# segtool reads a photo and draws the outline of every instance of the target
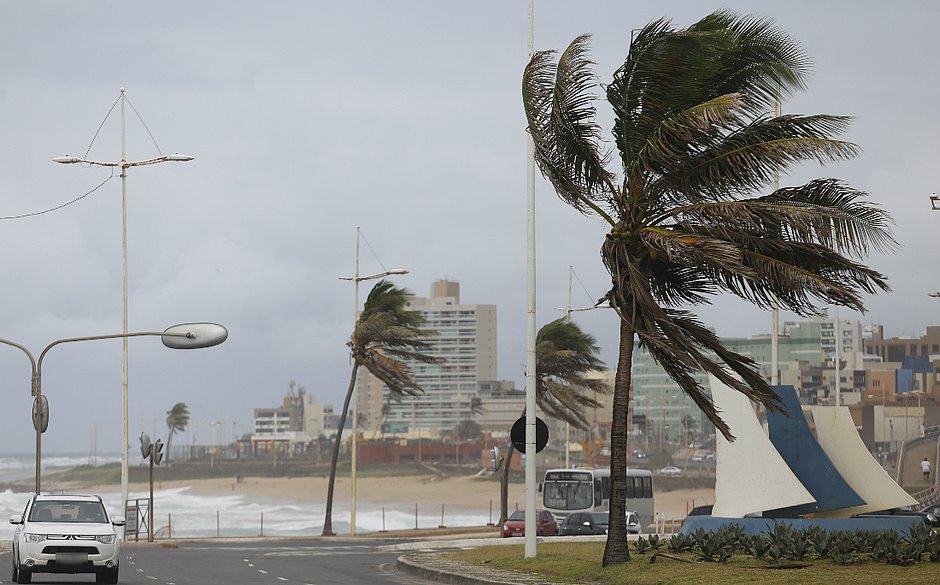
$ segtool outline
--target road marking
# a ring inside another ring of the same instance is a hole
[[[265,574],[269,573],[267,571],[262,569],[258,569],[258,572],[262,574]]]
[[[283,577],[280,577],[280,576],[276,578],[281,581],[288,581],[288,579]]]

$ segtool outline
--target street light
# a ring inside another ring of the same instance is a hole
[[[127,337],[128,331],[127,240],[126,184],[127,168],[144,166],[166,162],[185,162],[193,160],[192,156],[177,153],[136,161],[126,161],[125,109],[125,90],[122,86],[119,97],[121,120],[121,160],[114,162],[90,160],[69,155],[53,159],[54,162],[65,164],[83,164],[120,169],[122,217],[122,290],[123,332]],[[122,472],[122,489],[121,502],[122,510],[126,509],[128,490],[128,350],[126,336],[122,342]]]
[[[356,511],[357,463],[357,432],[358,374],[354,383],[352,396],[351,453],[351,494],[350,517],[350,534],[354,536],[356,532]],[[356,250],[355,275],[350,277],[339,277],[340,280],[353,281],[355,284],[354,327],[358,325],[359,313],[359,282],[383,278],[387,276],[408,274],[408,270],[400,268],[389,270],[374,274],[362,276],[359,273],[359,247],[361,231],[360,226],[356,226]]]
[[[33,415],[33,422],[36,433],[35,478],[35,493],[40,493],[41,483],[40,463],[41,459],[41,435],[46,429],[49,419],[48,406],[41,388],[41,371],[43,359],[50,349],[63,343],[109,339],[145,336],[161,336],[164,346],[175,349],[193,349],[211,347],[224,342],[228,334],[224,326],[212,323],[187,323],[173,326],[162,332],[140,332],[64,338],[51,342],[40,352],[38,361],[26,347],[16,342],[0,338],[0,343],[16,347],[25,353],[30,361],[32,370],[31,379],[31,394],[34,398]]]
[[[932,193],[930,197],[931,205],[933,210],[940,210],[940,197],[936,193]]]

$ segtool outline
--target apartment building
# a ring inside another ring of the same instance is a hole
[[[470,304],[461,302],[459,281],[439,280],[431,284],[430,297],[412,297],[407,308],[420,313],[427,320],[423,328],[437,332],[425,340],[431,345],[427,352],[442,360],[437,364],[410,363],[415,380],[424,391],[420,396],[391,399],[385,385],[363,368],[358,372],[357,409],[364,426],[360,432],[369,437],[379,433],[407,438],[448,436],[460,422],[469,416],[472,398],[482,398],[484,411],[476,419],[483,426],[491,422],[499,429],[506,425],[508,418],[515,420],[520,403],[512,382],[497,381],[497,307],[491,304]]]

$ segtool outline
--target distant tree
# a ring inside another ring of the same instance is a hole
[[[696,418],[689,414],[681,416],[681,422],[685,438],[685,443],[688,445],[694,441],[695,433],[698,427],[698,422]]]
[[[455,428],[455,432],[459,440],[467,440],[479,437],[481,430],[481,425],[472,419],[468,418],[459,422]]]
[[[165,459],[168,463],[170,459],[172,437],[177,432],[183,432],[188,425],[190,418],[188,407],[185,403],[179,402],[174,405],[167,413],[166,423],[168,428],[167,439],[165,453]]]
[[[333,536],[332,525],[332,508],[336,470],[343,431],[359,368],[364,367],[386,385],[391,393],[398,396],[408,395],[413,396],[423,392],[416,382],[406,362],[412,360],[427,363],[437,363],[439,359],[425,353],[431,346],[422,339],[431,336],[436,332],[421,327],[425,320],[419,312],[405,310],[408,300],[412,295],[407,289],[395,287],[390,281],[381,280],[372,288],[348,343],[353,365],[347,392],[342,409],[334,441],[327,495],[325,518],[322,536]]]

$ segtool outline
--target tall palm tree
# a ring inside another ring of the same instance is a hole
[[[545,325],[539,330],[536,339],[536,404],[548,416],[568,423],[581,430],[589,430],[591,426],[585,415],[585,408],[596,408],[601,405],[594,396],[609,392],[609,388],[603,380],[585,375],[602,369],[606,366],[599,356],[600,349],[597,345],[595,337],[583,331],[576,323],[565,318],[560,318]],[[509,470],[515,447],[510,443],[502,469],[500,504],[500,525],[508,516],[508,488]]]
[[[350,339],[347,343],[353,364],[349,385],[341,412],[336,436],[334,441],[327,495],[325,519],[322,535],[332,537],[332,507],[336,470],[342,435],[359,368],[364,367],[386,385],[392,395],[399,396],[414,396],[423,392],[414,379],[407,362],[437,363],[438,359],[425,353],[430,347],[422,338],[434,335],[433,331],[421,328],[425,320],[419,312],[404,310],[411,294],[407,289],[395,287],[390,281],[380,280],[371,290],[356,323]]]
[[[578,36],[555,62],[553,51],[535,53],[525,69],[522,82],[523,103],[539,169],[552,183],[559,197],[584,215],[600,217],[606,224],[600,254],[611,276],[611,288],[603,298],[619,315],[620,342],[613,403],[610,523],[604,565],[629,560],[625,528],[627,417],[632,391],[631,366],[635,340],[648,351],[727,439],[734,437],[694,375],[705,370],[754,401],[778,409],[776,397],[752,360],[730,351],[685,307],[709,303],[715,294],[732,293],[765,309],[778,305],[801,315],[815,314],[824,303],[865,310],[861,294],[889,290],[885,276],[860,263],[870,249],[887,250],[894,248],[890,216],[855,190],[835,179],[817,179],[803,185],[773,189],[772,176],[804,161],[831,162],[851,158],[859,152],[856,145],[834,138],[846,130],[849,118],[830,115],[768,115],[776,98],[804,89],[810,61],[798,44],[768,21],[719,11],[682,30],[665,20],[652,21],[633,37],[628,55],[604,89],[614,114],[613,151],[603,146],[595,109],[597,83],[588,53],[589,35]]]
[[[188,410],[188,406],[184,403],[180,402],[175,404],[167,413],[166,423],[168,430],[166,445],[165,458],[168,464],[170,459],[171,445],[172,438],[176,432],[181,432],[185,430],[188,425],[190,418],[190,414]]]

